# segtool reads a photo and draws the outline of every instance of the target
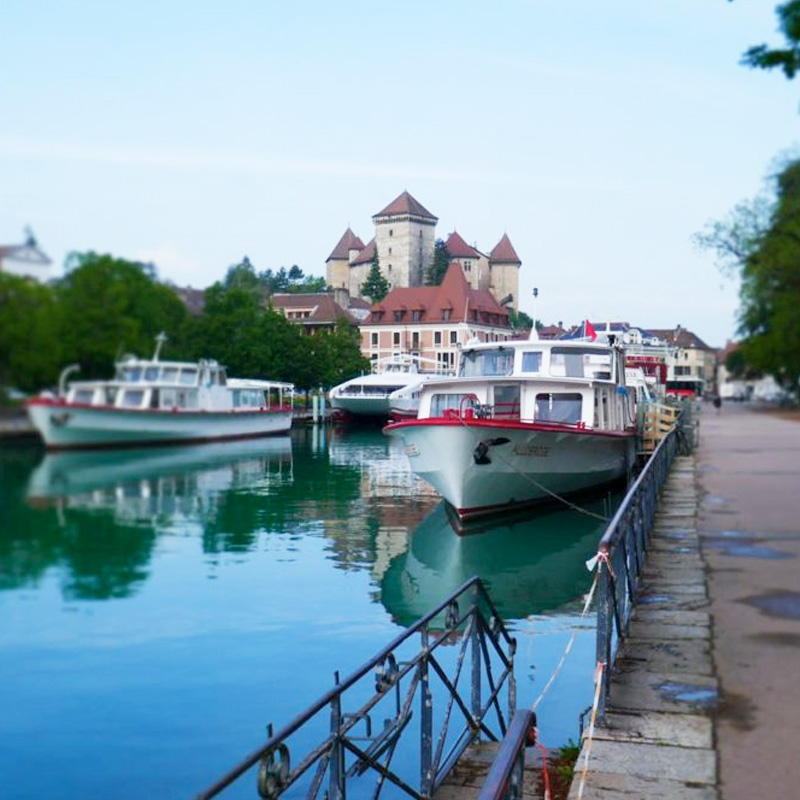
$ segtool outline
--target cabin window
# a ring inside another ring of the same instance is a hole
[[[159,389],[154,387],[151,392],[149,407],[152,409],[159,409]]]
[[[586,378],[611,379],[611,359],[608,351],[594,349],[552,348],[551,356],[550,374],[554,377]]]
[[[123,394],[121,405],[127,407],[141,407],[144,397],[144,391],[140,390],[126,389]]]
[[[177,381],[178,373],[178,369],[175,367],[164,367],[162,371],[162,381],[169,383],[174,383]]]
[[[157,380],[159,373],[159,367],[146,367],[144,374],[145,380],[149,382],[153,382]]]
[[[483,350],[467,350],[462,353],[461,363],[459,373],[461,377],[504,376],[509,375],[513,372],[514,350],[502,347]]]
[[[86,404],[90,404],[92,401],[94,393],[94,390],[90,389],[81,389],[76,391],[74,399],[74,402],[79,403]]]
[[[542,359],[542,352],[538,351],[531,351],[527,352],[523,352],[522,359],[522,372],[527,373],[537,373],[541,371]]]
[[[162,389],[161,392],[160,404],[161,408],[173,408],[177,406],[176,393],[174,389]]]
[[[539,393],[536,397],[535,421],[574,424],[581,421],[582,397],[581,393]]]
[[[494,417],[508,417],[519,418],[520,410],[520,386],[515,384],[513,385],[498,385],[494,387]]]
[[[464,413],[467,408],[473,408],[479,403],[476,395],[469,393],[439,393],[432,395],[430,417],[441,417],[449,415],[445,412],[451,411],[457,413]]]
[[[181,385],[189,386],[196,385],[197,381],[197,369],[193,368],[183,368],[180,372],[180,377],[179,381]]]
[[[141,374],[142,370],[138,367],[134,367],[130,368],[126,368],[123,372],[123,379],[127,382],[138,382],[141,378]]]
[[[198,408],[198,395],[197,391],[178,390],[176,394],[176,404],[179,408],[186,409],[194,409]]]

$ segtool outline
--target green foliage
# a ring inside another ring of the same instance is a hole
[[[63,361],[59,321],[59,312],[52,289],[21,277],[0,272],[0,387],[13,387],[30,392],[55,383],[61,370]]]
[[[428,271],[426,278],[426,284],[432,286],[441,284],[449,265],[449,256],[447,252],[445,242],[441,239],[437,239],[434,248],[433,259]]]
[[[361,294],[370,298],[373,303],[382,301],[390,291],[390,284],[381,272],[377,257],[376,257],[372,264],[370,271],[367,278],[361,287]]]
[[[516,312],[511,308],[509,310],[509,320],[513,329],[516,330],[530,330],[533,326],[533,320],[529,315],[522,311]],[[537,331],[542,327],[542,323],[537,321]]]
[[[712,224],[697,240],[701,245],[715,249],[727,269],[737,267],[741,278],[739,320],[739,333],[745,337],[739,348],[745,369],[773,376],[782,387],[796,396],[800,391],[800,281],[800,160],[794,160],[785,165],[776,178],[776,197],[771,205],[762,204],[757,213],[753,213],[754,205],[741,204],[725,222]]]
[[[107,377],[112,370],[115,359],[122,351],[148,355],[153,350],[156,335],[163,330],[172,338],[164,353],[181,345],[173,339],[182,326],[187,314],[184,304],[171,289],[155,280],[152,265],[142,265],[105,255],[88,252],[83,254],[73,253],[68,257],[65,277],[55,285],[55,291],[60,313],[60,342],[63,358],[67,363],[75,362],[81,365],[81,378]]]
[[[779,29],[785,40],[785,46],[781,48],[771,48],[765,44],[749,48],[744,54],[741,63],[747,66],[769,70],[778,68],[782,70],[787,79],[793,79],[800,68],[800,0],[792,0],[775,7],[779,20]]]

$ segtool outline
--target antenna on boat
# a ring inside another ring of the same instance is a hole
[[[539,341],[538,333],[536,327],[535,302],[538,295],[538,288],[534,287],[533,290],[534,305],[533,306],[533,317],[531,330],[529,336],[529,341]]]
[[[153,357],[152,361],[158,361],[161,347],[166,342],[168,338],[162,330],[156,337],[156,348]]]

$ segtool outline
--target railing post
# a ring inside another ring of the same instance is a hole
[[[610,583],[607,568],[601,562],[598,566],[598,585],[596,659],[596,663],[609,665],[611,649],[611,627],[612,623],[610,613]],[[600,694],[598,710],[598,720],[602,719],[604,713],[606,696],[606,671],[604,670],[601,678],[603,685]]]
[[[329,800],[342,800],[346,799],[344,760],[344,749],[339,735],[342,721],[341,706],[341,696],[337,691],[331,702],[331,720],[330,727],[332,735],[329,786]],[[338,671],[334,673],[335,684],[339,685],[339,675]]]
[[[430,689],[428,659],[429,633],[426,625],[421,631],[421,643],[423,654],[419,665],[420,677],[420,773],[420,793],[425,797],[431,797],[433,784],[432,763],[433,737],[433,721],[432,694]]]
[[[472,681],[471,704],[473,719],[479,719],[481,711],[481,659],[480,636],[478,613],[479,589],[477,584],[473,589],[471,616],[472,631],[471,644],[472,669],[471,676]],[[480,740],[480,730],[478,729],[475,734],[475,741]]]

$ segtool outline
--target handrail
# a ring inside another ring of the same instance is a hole
[[[522,797],[525,748],[532,744],[535,735],[536,715],[531,709],[521,709],[516,712],[476,800],[517,800]]]
[[[690,454],[697,440],[697,428],[690,407],[681,410],[673,428],[660,442],[620,504],[599,542],[600,569],[597,590],[597,635],[596,648],[597,662],[609,667],[614,664],[619,648],[627,635],[636,592],[639,587],[648,543],[656,512],[658,499],[675,455]],[[601,685],[597,719],[602,720],[610,688],[609,677],[610,669],[602,669],[601,674]]]
[[[269,725],[269,739],[198,796],[197,800],[215,798],[258,764],[257,786],[262,799],[275,800],[292,785],[301,782],[292,795],[314,800],[327,782],[326,794],[330,800],[345,800],[350,785],[354,796],[377,798],[387,783],[418,800],[431,797],[468,745],[482,737],[497,740],[505,735],[508,721],[516,708],[516,687],[512,664],[516,645],[480,579],[473,577],[341,682],[335,673],[335,685],[319,700],[273,735]],[[407,731],[418,733],[416,771],[411,757],[397,756],[398,765],[392,765],[400,738]],[[381,731],[373,732],[372,718],[379,714],[384,723]],[[370,694],[365,688],[365,677],[374,673],[374,685]],[[306,751],[293,768],[291,751]],[[419,700],[419,720],[413,719],[412,702]],[[507,713],[503,712],[500,702],[503,689],[507,695]],[[419,634],[421,647],[412,651],[411,639]],[[361,704],[354,711],[345,711],[345,702]],[[462,674],[470,692],[462,692],[459,687]],[[370,777],[377,785],[364,789]],[[434,683],[442,687],[438,693],[433,690]]]

